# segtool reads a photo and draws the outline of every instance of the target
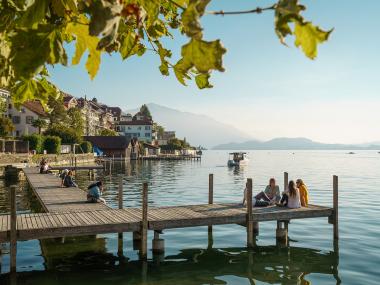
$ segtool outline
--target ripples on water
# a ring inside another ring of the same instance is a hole
[[[250,163],[248,167],[237,169],[226,168],[227,151],[206,151],[201,162],[179,161],[174,162],[166,161],[122,164],[115,161],[112,175],[106,175],[101,171],[97,171],[97,179],[103,180],[106,185],[105,198],[110,205],[117,207],[118,175],[123,174],[124,207],[137,207],[141,205],[141,186],[143,181],[149,181],[149,205],[154,206],[196,204],[208,202],[208,173],[214,173],[214,202],[241,202],[245,179],[252,176],[254,192],[261,191],[273,175],[282,187],[283,171],[288,171],[290,179],[303,178],[309,187],[311,203],[332,206],[332,174],[339,175],[340,213],[340,232],[339,251],[333,251],[332,227],[325,218],[292,221],[289,226],[290,248],[282,249],[275,247],[275,222],[260,223],[259,247],[250,252],[244,248],[246,240],[245,228],[235,225],[215,226],[213,233],[213,246],[208,248],[207,228],[203,227],[167,230],[163,236],[166,244],[165,262],[158,262],[150,255],[146,267],[138,261],[137,254],[133,249],[131,233],[124,234],[123,253],[118,252],[117,234],[101,235],[97,237],[82,237],[51,240],[19,242],[18,247],[18,284],[104,284],[108,283],[123,284],[308,284],[339,284],[340,280],[345,284],[379,284],[380,276],[377,266],[380,261],[380,245],[379,241],[380,227],[379,211],[380,177],[380,155],[375,152],[359,152],[353,156],[341,151],[295,151],[253,151],[249,153]],[[22,187],[18,194],[18,210],[23,211],[37,211],[39,206],[35,201],[30,205],[30,192],[22,181]],[[8,245],[2,245],[4,249],[0,280],[1,285],[10,282],[8,273],[9,265]],[[9,208],[4,182],[0,180],[0,212],[7,212]],[[90,183],[87,172],[77,172],[77,180],[83,189]]]

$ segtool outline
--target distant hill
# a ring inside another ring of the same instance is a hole
[[[171,130],[176,131],[176,136],[181,139],[185,137],[188,142],[195,146],[201,145],[207,147],[211,147],[224,142],[238,141],[245,141],[252,138],[250,136],[232,126],[219,122],[212,118],[207,116],[181,111],[156,104],[152,103],[147,105],[153,117],[154,121],[163,126],[167,130]],[[126,113],[136,113],[139,109],[133,109],[131,110],[125,110]]]
[[[230,143],[217,145],[212,149],[223,150],[350,150],[371,149],[380,150],[380,145],[357,145],[335,144],[327,144],[316,142],[306,138],[277,138],[267,141],[251,140],[240,143]]]

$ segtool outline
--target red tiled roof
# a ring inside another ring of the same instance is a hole
[[[40,102],[40,101],[35,100],[33,101],[28,101],[24,103],[23,104],[24,107],[37,114],[38,115],[43,116],[43,117],[47,116],[47,114],[42,105]]]

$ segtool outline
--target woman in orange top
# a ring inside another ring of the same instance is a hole
[[[297,188],[299,189],[301,205],[303,207],[307,207],[308,205],[308,190],[302,179],[298,179],[296,180]]]

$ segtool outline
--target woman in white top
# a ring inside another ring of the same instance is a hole
[[[291,180],[289,183],[287,192],[284,192],[284,193],[281,199],[280,203],[276,204],[279,206],[285,206],[289,208],[300,208],[301,206],[299,189],[297,188],[295,183]]]

